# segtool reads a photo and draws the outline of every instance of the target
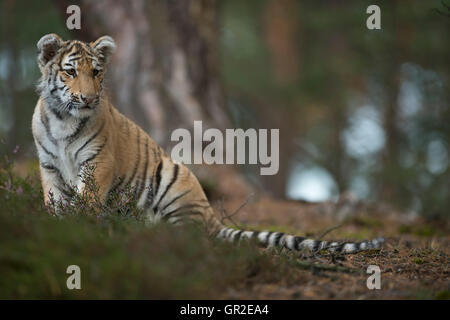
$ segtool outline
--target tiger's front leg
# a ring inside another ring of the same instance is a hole
[[[59,203],[63,204],[67,204],[71,198],[72,194],[70,189],[64,181],[59,170],[51,164],[47,163],[40,163],[40,170],[42,187],[44,195],[44,202],[46,206],[51,207],[55,207]]]
[[[113,180],[113,173],[114,171],[110,164],[112,163],[108,156],[100,156],[94,161],[88,161],[82,164],[80,168],[79,179],[77,187],[79,194],[90,203],[96,203],[104,205],[107,197],[108,192]]]

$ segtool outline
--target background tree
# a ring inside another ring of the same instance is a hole
[[[189,0],[78,1],[82,14],[82,30],[70,33],[65,26],[67,1],[45,1],[0,0],[0,134],[4,143],[0,147],[2,153],[13,150],[20,144],[18,167],[25,167],[29,159],[35,159],[29,125],[36,98],[34,87],[39,74],[35,61],[37,40],[45,33],[55,32],[66,38],[78,38],[89,41],[104,34],[113,35],[118,45],[109,74],[109,88],[116,106],[145,129],[157,141],[170,150],[170,134],[175,127],[191,128],[194,120],[204,120],[204,127],[231,128],[280,128],[280,172],[274,176],[259,176],[259,166],[193,166],[205,185],[216,186],[217,194],[247,196],[250,191],[249,183],[255,188],[277,197],[320,201],[337,198],[348,190],[367,201],[383,201],[430,216],[448,216],[450,182],[449,149],[450,140],[449,109],[448,29],[450,21],[446,15],[445,1],[380,1],[382,30],[367,30],[366,25],[368,1],[231,0],[223,1]]]

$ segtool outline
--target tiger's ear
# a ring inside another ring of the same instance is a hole
[[[114,40],[109,36],[102,36],[95,41],[90,43],[90,45],[98,54],[102,63],[108,63],[110,57],[114,51],[116,47]]]
[[[37,47],[39,51],[38,62],[41,69],[55,56],[57,52],[61,47],[63,40],[56,34],[47,34],[40,39],[37,44]]]

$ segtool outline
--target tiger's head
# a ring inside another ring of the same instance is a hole
[[[114,40],[108,36],[101,37],[94,42],[86,43],[81,41],[73,40],[63,41],[57,34],[47,34],[38,41],[37,46],[39,51],[38,58],[38,64],[42,75],[38,87],[41,97],[45,99],[53,112],[61,118],[67,115],[79,118],[87,116],[97,108],[100,102],[106,65],[115,48]]]

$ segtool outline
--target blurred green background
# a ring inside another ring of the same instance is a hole
[[[0,0],[0,154],[16,153],[18,170],[28,171],[29,164],[37,161],[31,134],[31,117],[37,98],[35,86],[40,74],[36,62],[36,43],[45,33],[56,32],[65,39],[89,38],[107,33],[114,37],[119,48],[127,47],[129,38],[120,36],[127,30],[139,36],[133,51],[150,44],[152,49],[151,68],[128,68],[114,74],[111,79],[112,87],[124,77],[143,79],[150,77],[149,84],[143,80],[143,87],[155,87],[164,106],[163,113],[189,107],[169,101],[172,91],[165,86],[167,63],[165,52],[179,46],[186,57],[188,74],[193,84],[193,96],[200,97],[198,82],[207,88],[220,88],[221,100],[219,106],[229,121],[225,126],[248,128],[280,128],[280,171],[277,176],[258,176],[259,167],[247,166],[238,169],[252,183],[278,197],[315,201],[334,200],[346,191],[368,201],[384,202],[431,217],[449,216],[450,200],[450,170],[449,166],[450,118],[449,61],[450,1],[419,0],[401,1],[366,1],[226,0],[214,2],[195,0],[178,2],[170,1],[37,1]],[[165,117],[155,125],[159,108],[146,110],[145,102],[139,112],[131,110],[136,104],[120,103],[135,93],[124,90],[113,94],[120,110],[146,128],[152,134],[157,126],[166,130],[157,141],[167,146],[171,128],[183,126],[182,116]],[[67,4],[80,4],[82,14],[82,30],[78,33],[69,31],[65,25]],[[375,3],[381,7],[381,30],[367,30],[366,25],[366,7]],[[208,99],[197,98],[203,114],[219,123],[215,109],[210,109]],[[205,63],[206,67],[197,69],[195,61]],[[148,111],[150,120],[141,116]],[[175,34],[178,40],[167,42]],[[169,31],[165,26],[174,24]],[[149,57],[146,50],[141,56]]]

